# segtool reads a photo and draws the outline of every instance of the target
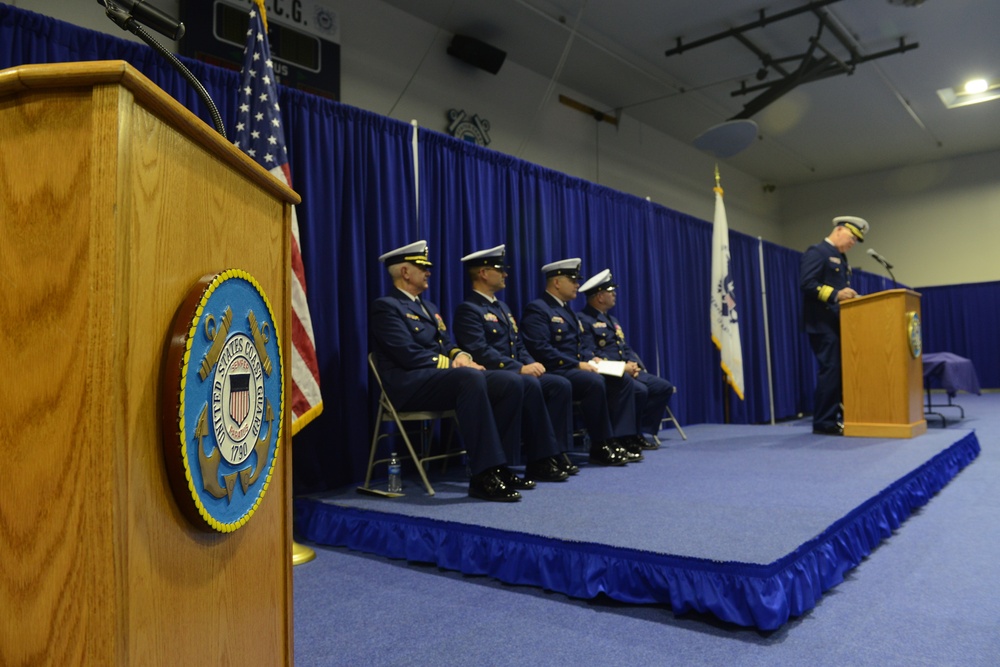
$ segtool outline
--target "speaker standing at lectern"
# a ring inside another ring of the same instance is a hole
[[[813,433],[843,435],[842,408],[842,386],[839,302],[859,296],[851,286],[851,269],[845,254],[858,242],[862,242],[869,229],[869,223],[860,217],[841,216],[833,219],[834,229],[825,240],[810,247],[802,256],[800,266],[800,285],[803,295],[803,327],[808,336],[819,367],[814,398]]]

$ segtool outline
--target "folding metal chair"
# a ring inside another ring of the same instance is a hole
[[[672,423],[679,433],[683,440],[687,440],[686,435],[676,419],[669,405],[665,406],[666,415],[661,420],[659,428],[663,430],[665,426]],[[657,434],[653,434],[657,444],[662,444]],[[673,387],[672,395],[677,392],[677,386]]]
[[[390,432],[382,432],[382,425],[386,422],[394,422],[404,442],[407,451],[401,454],[400,458],[410,458],[415,462],[417,470],[429,495],[433,496],[435,492],[425,472],[425,464],[431,461],[464,455],[466,450],[445,450],[444,454],[430,455],[431,432],[431,422],[438,420],[452,419],[457,427],[457,416],[454,410],[438,411],[400,411],[396,410],[386,393],[381,379],[374,362],[373,354],[369,353],[368,358],[369,366],[380,391],[379,406],[376,418],[367,471],[363,489],[369,489],[373,470],[375,465],[389,462],[388,458],[375,459],[379,440],[394,435]],[[415,448],[404,425],[405,422],[418,422],[418,429],[420,437],[420,455]]]

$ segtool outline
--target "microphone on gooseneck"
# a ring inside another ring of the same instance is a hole
[[[119,11],[123,12],[136,21],[175,41],[181,40],[186,28],[183,23],[173,18],[161,10],[147,3],[143,0],[97,0],[98,4],[102,5],[111,12]]]
[[[887,269],[890,269],[894,268],[892,264],[890,264],[886,258],[878,253],[875,249],[871,248],[867,250],[867,254],[868,254],[881,264]]]
[[[216,130],[225,139],[226,132],[218,109],[208,92],[202,84],[178,58],[165,47],[154,39],[143,27],[144,25],[174,40],[179,40],[184,34],[185,28],[184,24],[142,0],[97,0],[98,4],[105,8],[107,17],[121,28],[136,35],[170,63],[196,91],[208,110]]]
[[[887,271],[893,282],[894,287],[898,284],[892,272],[893,265],[886,260],[885,258],[872,248],[871,248],[866,251],[867,253],[883,266]]]

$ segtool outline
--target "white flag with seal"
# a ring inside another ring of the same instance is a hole
[[[711,278],[711,329],[712,341],[721,352],[721,366],[728,382],[740,399],[744,400],[744,388],[743,365],[739,328],[737,304],[734,291],[734,282],[731,271],[728,223],[723,200],[723,191],[720,185],[717,172],[716,177],[717,184],[714,190],[716,197],[713,230]]]

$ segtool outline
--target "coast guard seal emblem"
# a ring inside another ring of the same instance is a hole
[[[922,352],[922,333],[920,317],[915,311],[906,312],[907,326],[907,337],[911,354],[915,359],[920,357]]]
[[[170,483],[180,508],[196,526],[227,533],[244,526],[259,506],[270,481],[281,437],[284,398],[281,347],[270,302],[254,278],[242,270],[233,269],[201,278],[188,295],[175,317],[166,363],[162,421],[164,451]]]

